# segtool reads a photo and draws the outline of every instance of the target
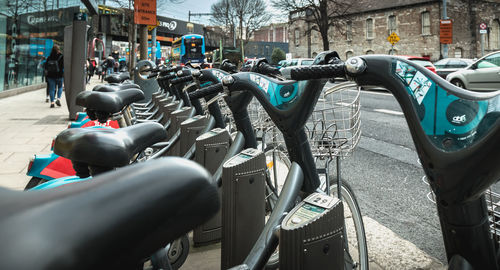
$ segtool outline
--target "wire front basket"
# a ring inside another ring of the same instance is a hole
[[[360,123],[360,89],[356,84],[349,82],[345,82],[334,86],[324,91],[317,104],[306,126],[306,130],[310,143],[313,155],[320,158],[337,156],[342,157],[350,156],[359,141],[361,134]]]

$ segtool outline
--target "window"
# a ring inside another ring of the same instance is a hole
[[[366,20],[366,38],[368,39],[372,39],[374,38],[373,31],[373,19],[370,18]]]
[[[388,35],[392,34],[392,33],[397,31],[396,15],[392,15],[388,17]]]
[[[460,48],[455,48],[454,55],[455,58],[462,58],[462,49]]]
[[[349,20],[346,24],[346,39],[349,41],[353,40],[352,39],[352,22],[350,21]]]
[[[370,50],[366,51],[367,56],[368,54],[372,54],[376,53],[372,50]]]
[[[295,45],[298,47],[300,43],[300,31],[297,27],[294,32]]]
[[[500,53],[496,53],[485,58],[477,63],[477,69],[487,68],[491,68],[500,67]]]
[[[353,52],[351,51],[347,51],[346,54],[346,59],[348,59],[353,56]]]
[[[430,23],[430,13],[427,11],[421,13],[422,34],[423,35],[429,35],[431,34]]]
[[[499,20],[494,20],[490,28],[489,35],[489,48],[493,50],[499,49],[500,47],[500,24]]]

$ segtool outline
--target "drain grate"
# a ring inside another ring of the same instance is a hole
[[[35,121],[34,125],[51,125],[66,124],[69,120],[67,117],[58,115],[50,115],[39,119],[36,123]]]

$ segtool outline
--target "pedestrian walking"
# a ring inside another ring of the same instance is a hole
[[[96,70],[98,77],[98,79],[101,80],[101,78],[103,71],[103,66],[102,66],[104,62],[105,61],[99,61],[101,62],[97,62],[96,64],[96,68],[97,72]]]
[[[115,60],[110,53],[109,55],[106,59],[106,75],[113,73],[114,68],[115,64]]]
[[[49,89],[50,103],[50,109],[55,107],[54,102],[57,106],[61,106],[60,99],[62,94],[63,88],[64,61],[63,56],[59,47],[56,43],[54,45],[51,52],[45,63],[46,79],[48,84]]]

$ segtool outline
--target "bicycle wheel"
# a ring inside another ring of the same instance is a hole
[[[350,186],[347,182],[342,181],[341,196],[344,207],[344,220],[345,224],[344,231],[345,229],[344,235],[347,240],[346,247],[344,250],[345,258],[345,269],[359,269],[364,270],[369,269],[368,254],[365,231],[361,213],[356,197]],[[330,192],[331,196],[338,197],[338,192],[336,179],[331,181]]]
[[[264,151],[266,157],[266,161],[268,176],[266,180],[266,204],[269,215],[270,214],[280,193],[286,179],[291,163],[288,157],[282,146],[275,147],[272,145],[268,145]],[[275,269],[279,267],[279,250],[278,247],[269,259],[267,265],[266,263],[265,269]],[[267,216],[266,217],[266,223],[267,221]]]

